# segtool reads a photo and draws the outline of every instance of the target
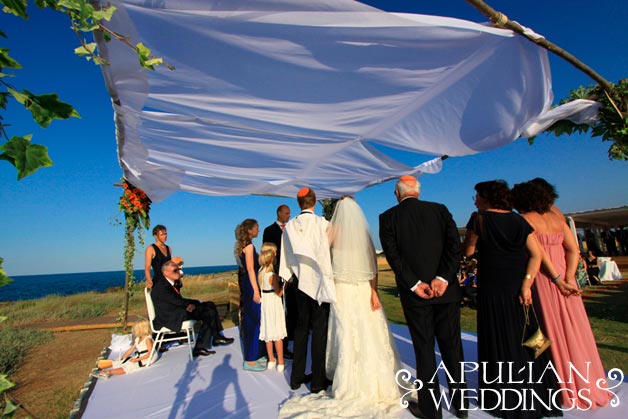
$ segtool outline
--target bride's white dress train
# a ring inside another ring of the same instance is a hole
[[[288,400],[281,408],[279,418],[387,418],[399,416],[402,410],[400,403],[401,394],[395,380],[395,375],[399,368],[399,359],[394,341],[389,329],[383,309],[372,311],[370,305],[371,286],[367,280],[354,283],[336,282],[336,301],[331,307],[328,334],[326,365],[327,377],[333,380],[333,385],[325,392],[303,396],[296,396]]]

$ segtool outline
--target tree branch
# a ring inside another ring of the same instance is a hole
[[[523,36],[532,42],[559,56],[586,74],[602,87],[602,89],[610,93],[613,91],[613,84],[608,81],[590,67],[579,60],[570,53],[544,38],[533,36],[525,31],[525,28],[516,22],[510,20],[503,14],[494,9],[481,0],[464,0],[490,19],[493,24],[498,27],[508,29]]]

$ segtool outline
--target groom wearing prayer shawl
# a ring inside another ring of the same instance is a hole
[[[296,196],[302,212],[286,224],[282,237],[279,275],[285,279],[296,276],[297,286],[298,319],[294,334],[294,353],[290,383],[292,390],[298,389],[302,383],[307,383],[311,377],[305,374],[307,352],[308,332],[310,325],[312,330],[311,353],[312,364],[311,389],[313,393],[326,389],[328,383],[325,372],[325,360],[327,337],[327,328],[330,303],[335,301],[335,294],[328,236],[329,222],[323,218],[314,214],[316,195],[310,188],[302,188]]]

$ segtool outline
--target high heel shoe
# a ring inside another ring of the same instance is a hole
[[[271,361],[267,362],[267,369],[274,369],[276,365],[276,361]]]
[[[278,372],[283,372],[285,368],[285,365],[283,364],[278,364],[277,363],[276,368]]]

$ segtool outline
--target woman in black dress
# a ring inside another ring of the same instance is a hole
[[[529,224],[520,215],[511,212],[510,191],[506,182],[497,180],[478,183],[475,187],[477,194],[474,201],[479,212],[473,213],[467,225],[467,232],[462,252],[467,257],[478,251],[477,280],[477,318],[479,377],[479,394],[480,408],[497,417],[533,419],[550,416],[562,416],[562,412],[552,404],[552,396],[558,387],[555,378],[551,373],[543,374],[549,359],[545,353],[535,360],[530,350],[522,345],[522,335],[524,327],[524,307],[532,304],[531,288],[533,279],[540,268],[542,253]],[[534,331],[538,327],[533,315],[528,330]],[[532,397],[533,392],[549,409]],[[521,397],[526,405],[519,405]]]
[[[155,243],[147,247],[145,251],[145,271],[146,287],[151,289],[154,283],[164,278],[160,270],[164,263],[170,260],[172,255],[170,247],[165,244],[168,235],[166,227],[162,225],[156,225],[152,231],[153,236],[155,239]],[[152,269],[152,276],[151,273],[151,267]]]

